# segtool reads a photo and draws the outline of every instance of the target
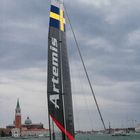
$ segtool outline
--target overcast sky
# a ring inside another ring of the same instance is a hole
[[[140,112],[139,108],[140,104],[140,15],[139,0],[91,0],[79,0],[73,1],[65,0],[65,3],[82,52],[93,87],[107,127],[110,120],[112,127],[126,127],[134,126],[134,123],[140,122]],[[46,80],[47,76],[47,56],[49,12],[50,4],[49,0],[0,0],[0,109],[0,128],[13,123],[14,118],[14,114],[17,98],[19,98],[22,111],[23,124],[28,115],[34,123],[43,122],[47,128],[48,127],[47,110]],[[69,55],[71,74],[74,107],[75,129],[101,129],[102,125],[91,93],[74,43],[72,34],[69,25],[67,25],[67,40]]]

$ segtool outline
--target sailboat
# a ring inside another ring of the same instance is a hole
[[[73,111],[72,99],[71,86],[70,74],[68,56],[67,52],[66,35],[66,29],[65,27],[66,23],[64,9],[64,5],[63,0],[51,0],[50,17],[49,29],[48,38],[48,77],[47,82],[48,112],[49,124],[50,136],[50,140],[55,140],[57,137],[57,140],[75,140],[74,122]],[[89,85],[94,100],[102,123],[104,128],[105,131],[106,129],[105,124],[101,113],[94,93],[90,79],[85,66],[79,46],[73,29],[67,12],[66,13],[72,31],[79,54]]]
[[[74,128],[73,109],[72,104],[72,100],[71,87],[68,57],[67,53],[66,36],[66,32],[65,25],[66,23],[64,14],[64,10],[63,1],[61,0],[52,0],[51,2],[50,17],[49,29],[48,38],[48,74],[47,85],[48,105],[48,112],[49,122],[50,136],[50,140],[60,139],[57,137],[59,136],[61,140],[73,140],[75,139]]]

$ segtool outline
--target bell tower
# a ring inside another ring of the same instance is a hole
[[[19,103],[19,98],[17,101],[17,105],[15,111],[15,128],[19,128],[20,130],[21,126],[21,111]]]

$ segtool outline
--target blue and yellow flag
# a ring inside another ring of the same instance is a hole
[[[61,30],[61,31],[65,31],[65,22],[64,11],[61,9],[53,5],[51,5],[50,18],[50,26],[54,27]]]

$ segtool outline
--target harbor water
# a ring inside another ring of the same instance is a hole
[[[140,140],[140,134],[134,134],[127,136],[118,136],[104,135],[88,135],[82,134],[84,135],[76,135],[76,140]],[[25,139],[34,140],[49,140],[49,138],[43,138],[39,137],[41,138],[27,138]],[[0,138],[0,140],[13,140],[16,138]],[[18,140],[23,140],[23,137],[22,139],[18,138]],[[17,140],[17,138],[15,139]]]

